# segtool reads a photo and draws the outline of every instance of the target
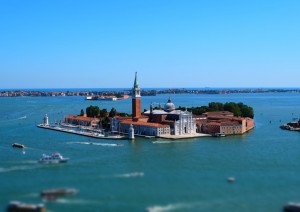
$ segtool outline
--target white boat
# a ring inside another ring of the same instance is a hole
[[[223,133],[215,133],[211,136],[216,137],[225,137],[227,135]]]
[[[45,164],[52,163],[65,163],[70,159],[68,158],[64,158],[60,153],[56,152],[56,153],[51,154],[53,155],[47,155],[43,154],[42,158],[38,161],[41,163],[47,163]]]

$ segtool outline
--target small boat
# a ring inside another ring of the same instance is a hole
[[[283,211],[286,212],[295,212],[300,211],[300,203],[289,202],[288,204],[284,206]]]
[[[227,180],[227,182],[231,183],[235,182],[236,179],[233,177],[228,177]]]
[[[215,133],[211,136],[216,137],[225,137],[227,135],[223,133]]]
[[[27,212],[46,212],[46,209],[44,205],[42,204],[32,204],[24,203],[16,201],[11,201],[7,207],[7,211],[10,212],[26,211]]]
[[[38,161],[41,163],[47,163],[45,164],[54,163],[65,163],[70,159],[68,158],[64,158],[60,153],[56,152],[56,153],[51,154],[53,155],[47,155],[43,154],[43,157]]]
[[[76,189],[72,189],[66,188],[68,189],[62,188],[58,188],[60,189],[55,189],[43,190],[40,194],[40,195],[43,199],[50,200],[56,200],[57,198],[65,196],[69,196],[77,194],[79,191]]]
[[[25,145],[17,143],[13,143],[12,146],[12,147],[19,148],[25,148]]]

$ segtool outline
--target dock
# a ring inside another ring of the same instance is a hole
[[[57,131],[73,134],[89,137],[100,139],[106,139],[115,140],[126,139],[126,137],[125,136],[117,135],[106,136],[100,133],[95,132],[91,131],[77,131],[73,129],[68,129],[63,127],[57,126],[55,124],[55,126],[40,124],[36,126],[44,129],[45,129]]]
[[[211,135],[210,134],[196,133],[194,134],[190,134],[174,135],[163,135],[159,136],[159,138],[170,139],[188,139],[192,138],[205,137],[211,137]]]

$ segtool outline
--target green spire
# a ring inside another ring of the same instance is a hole
[[[135,77],[134,84],[134,88],[137,88],[138,86],[137,76],[137,72],[135,72]]]

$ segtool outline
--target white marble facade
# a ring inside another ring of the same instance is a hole
[[[175,111],[179,113],[179,120],[175,121],[174,126],[174,135],[195,134],[196,132],[196,122],[194,118],[192,117],[192,113],[187,111]]]

